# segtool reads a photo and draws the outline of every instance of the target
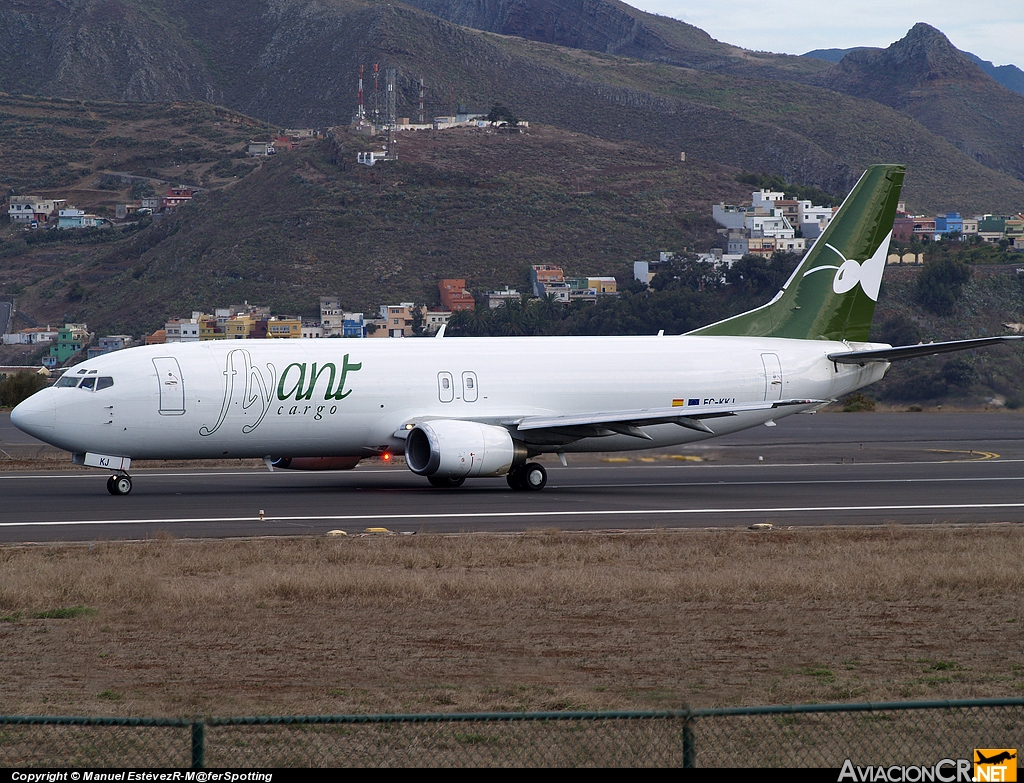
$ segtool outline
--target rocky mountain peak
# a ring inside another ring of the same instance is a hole
[[[883,51],[882,55],[896,67],[917,73],[928,79],[943,78],[948,79],[985,78],[983,72],[964,54],[957,49],[941,31],[923,22],[919,22],[908,32],[906,36]]]
[[[853,79],[871,84],[897,79],[903,87],[935,81],[960,81],[989,80],[988,76],[963,53],[958,50],[940,30],[920,21],[904,37],[883,50],[865,49],[852,51],[843,58],[828,79],[838,87]]]

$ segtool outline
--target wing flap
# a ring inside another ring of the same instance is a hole
[[[823,404],[825,400],[788,399],[782,400],[722,405],[688,406],[605,412],[560,416],[529,416],[519,420],[502,422],[509,426],[515,426],[520,432],[577,427],[599,426],[612,431],[649,439],[648,435],[637,428],[644,426],[671,423],[683,427],[714,434],[702,420],[734,416],[743,412],[762,411],[791,406],[809,406]]]

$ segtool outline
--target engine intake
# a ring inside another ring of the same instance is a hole
[[[406,441],[405,454],[408,466],[415,473],[426,476],[469,477],[505,475],[515,465],[525,460],[527,455],[524,447],[513,440],[508,430],[502,427],[461,420],[434,420],[418,423],[409,433]]]

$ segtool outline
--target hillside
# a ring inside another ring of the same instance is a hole
[[[465,27],[566,47],[673,65],[703,71],[761,78],[792,78],[819,72],[823,67],[794,56],[751,51],[715,40],[703,30],[675,19],[644,12],[616,0],[498,0],[486,3],[467,2],[463,0],[409,0],[408,4]]]
[[[159,327],[167,317],[246,300],[270,304],[277,312],[314,314],[320,294],[340,293],[347,308],[372,311],[389,300],[437,301],[437,279],[448,276],[468,277],[474,291],[507,284],[524,288],[530,263],[559,263],[569,271],[631,278],[633,260],[652,259],[660,249],[710,248],[717,240],[709,203],[749,198],[749,188],[734,181],[736,171],[705,163],[680,163],[678,157],[632,143],[604,141],[551,128],[533,127],[528,135],[507,135],[467,129],[402,135],[400,162],[367,167],[355,164],[356,151],[367,148],[367,140],[339,131],[336,139],[281,154],[230,187],[212,190],[152,226],[125,234],[107,234],[97,246],[75,236],[27,245],[9,232],[0,250],[5,259],[0,298],[16,294],[19,308],[39,321],[83,320],[103,330],[132,332]]]
[[[454,103],[485,110],[496,100],[510,106],[521,117],[606,139],[634,142],[753,171],[763,171],[835,192],[847,190],[867,164],[881,160],[904,162],[918,175],[908,181],[907,199],[915,209],[1010,212],[1024,202],[1024,183],[1002,172],[1016,172],[1016,159],[988,141],[951,136],[970,156],[901,111],[808,83],[827,74],[828,64],[813,59],[754,53],[724,44],[681,22],[645,14],[618,3],[589,0],[529,0],[480,5],[472,22],[540,39],[472,30],[411,6],[360,0],[228,0],[215,4],[194,0],[84,0],[71,4],[45,0],[35,4],[6,4],[0,7],[0,89],[89,99],[208,100],[278,124],[321,127],[348,122],[355,109],[355,79],[359,63],[397,67],[398,115],[415,116],[419,77],[426,79],[428,114],[448,113]],[[460,5],[431,0],[431,10],[452,16]],[[1000,123],[999,107],[988,107]]]
[[[915,296],[920,267],[890,267],[886,272],[872,330],[872,339],[907,344],[1006,334],[1003,323],[1021,323],[1024,319],[1024,281],[1016,271],[1016,265],[988,266],[972,266],[972,274],[951,315],[936,316],[919,305]],[[959,404],[980,405],[993,399],[1012,408],[1024,407],[1021,379],[1024,375],[1024,352],[1018,344],[894,363],[882,381],[866,390],[872,397],[892,403],[922,403],[952,401]]]
[[[250,138],[266,138],[266,128],[253,119],[226,109],[196,102],[153,103],[127,103],[20,97],[0,93],[0,136],[3,140],[0,156],[0,192],[32,193],[52,197],[68,197],[70,202],[83,207],[111,207],[129,196],[133,182],[185,183],[201,187],[218,187],[248,172],[258,163],[245,158],[245,145]],[[123,174],[123,182],[109,172]]]

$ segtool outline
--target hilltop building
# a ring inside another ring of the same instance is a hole
[[[59,217],[59,211],[67,204],[65,199],[47,199],[33,195],[26,196],[11,196],[9,201],[8,210],[9,219],[13,225],[25,225],[30,226],[33,222],[37,224],[49,223],[53,219]]]
[[[712,218],[723,228],[718,232],[725,237],[725,256],[741,256],[748,253],[767,256],[779,251],[800,253],[806,249],[806,240],[816,238],[827,227],[835,211],[832,207],[815,206],[808,200],[787,200],[781,192],[762,189],[751,193],[751,206],[737,206],[720,203],[712,206]],[[635,269],[635,276],[642,274]]]
[[[4,334],[2,337],[3,344],[8,345],[33,345],[45,343],[51,343],[57,339],[58,335],[58,330],[50,327],[51,326],[28,328],[15,333]]]
[[[91,228],[105,225],[109,225],[109,221],[96,215],[86,213],[82,210],[71,207],[59,209],[58,225],[57,229]]]
[[[517,301],[521,300],[522,296],[519,291],[506,285],[504,289],[487,292],[483,295],[490,309],[497,309],[504,301],[513,300]]]
[[[450,311],[471,310],[475,308],[475,301],[473,297],[466,289],[466,279],[444,279],[439,282],[439,289],[442,306]]]
[[[269,316],[269,308],[253,306],[247,304],[218,308],[212,315],[194,310],[190,318],[172,319],[165,323],[163,342],[195,342],[226,339],[297,339],[303,337],[303,321],[299,318]],[[159,332],[146,339],[149,344],[157,342]]]
[[[98,345],[88,347],[87,352],[87,358],[91,359],[97,356],[104,355],[119,350],[130,347],[133,342],[133,338],[128,335],[109,335],[98,338]]]
[[[93,335],[89,332],[86,324],[67,323],[64,327],[59,329],[55,343],[51,345],[48,354],[42,358],[42,365],[50,369],[69,360],[83,350],[91,342]]]

